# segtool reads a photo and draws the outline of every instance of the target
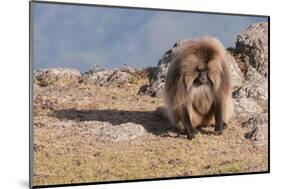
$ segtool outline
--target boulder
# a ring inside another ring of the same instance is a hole
[[[145,94],[149,95],[153,97],[159,96],[163,96],[163,91],[166,77],[168,69],[173,60],[175,52],[183,43],[186,40],[179,40],[174,44],[172,48],[168,49],[163,55],[159,61],[157,67],[150,68],[149,67],[147,71],[149,72],[149,79],[150,83],[147,87],[146,85],[141,87],[138,94],[142,95]]]
[[[132,80],[133,76],[132,74],[135,73],[135,69],[131,68],[127,66],[122,67],[117,69],[112,70],[108,70],[100,67],[99,66],[95,66],[89,70],[90,71],[83,74],[82,75],[82,82],[87,84],[91,84],[103,86],[113,85],[120,84],[128,83]]]
[[[268,113],[261,113],[256,116],[251,118],[242,124],[242,127],[245,127],[249,129],[250,131],[245,134],[245,138],[250,139],[256,148],[264,150],[268,150]]]
[[[236,51],[240,53],[242,59],[245,64],[253,66],[262,76],[267,77],[268,75],[268,23],[261,22],[263,23],[256,23],[252,25],[249,26],[247,30],[238,34],[236,42]]]
[[[238,121],[237,122],[238,124],[242,124],[243,122],[247,121],[252,118],[262,113],[263,111],[262,107],[260,107],[256,101],[250,98],[243,98],[239,100],[234,100],[234,119]]]
[[[146,133],[145,130],[142,125],[137,124],[129,122],[128,123],[124,123],[119,125],[112,125],[105,127],[101,127],[97,135],[101,141],[106,141],[115,142],[126,141],[131,140],[144,135]]]
[[[34,74],[34,80],[35,84],[37,84],[42,87],[53,85],[58,85],[56,84],[63,85],[69,85],[76,84],[79,82],[81,75],[79,71],[75,69],[57,68],[49,68],[47,69],[40,69],[35,71]]]
[[[229,64],[229,68],[231,73],[232,83],[231,82],[233,89],[238,89],[243,86],[243,74],[240,69],[234,58],[231,53],[227,53],[227,59]]]

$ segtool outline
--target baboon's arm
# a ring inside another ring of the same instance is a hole
[[[222,134],[223,130],[223,126],[222,113],[222,106],[220,102],[216,102],[214,105],[214,109],[215,121],[215,134],[218,135]]]
[[[191,140],[195,137],[195,133],[193,128],[192,127],[190,117],[186,106],[182,106],[182,116],[183,120],[182,121],[184,126],[186,130],[187,138]]]

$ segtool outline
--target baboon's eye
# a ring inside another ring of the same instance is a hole
[[[200,73],[200,72],[204,72],[208,70],[208,68],[206,67],[197,67],[197,70],[196,71]]]

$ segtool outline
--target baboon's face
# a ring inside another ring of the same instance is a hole
[[[198,55],[194,54],[190,56],[189,56],[183,65],[185,78],[185,81],[187,89],[190,89],[192,86],[197,87],[204,85],[211,87],[216,87],[216,86],[220,80],[220,76],[221,64],[219,59],[218,61],[215,57],[211,56],[202,56],[202,54]]]
[[[199,66],[196,70],[197,77],[194,81],[194,85],[204,85],[209,83],[210,85],[211,81],[208,76],[208,67],[205,65],[201,66]]]

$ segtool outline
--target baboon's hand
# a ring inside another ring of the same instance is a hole
[[[191,140],[196,137],[195,136],[195,135],[192,131],[192,133],[187,133],[187,139]]]
[[[228,124],[227,123],[223,123],[223,130],[224,130],[228,128]]]
[[[187,137],[190,141],[191,140],[194,138],[195,138],[195,136],[198,132],[198,130],[193,128],[191,128],[190,132],[187,132]]]
[[[222,134],[223,132],[223,130],[215,130],[214,134],[217,135],[217,136]]]
[[[215,135],[221,135],[223,133],[223,129],[224,130],[229,126],[225,123],[224,122],[221,128],[222,129],[215,129]]]

